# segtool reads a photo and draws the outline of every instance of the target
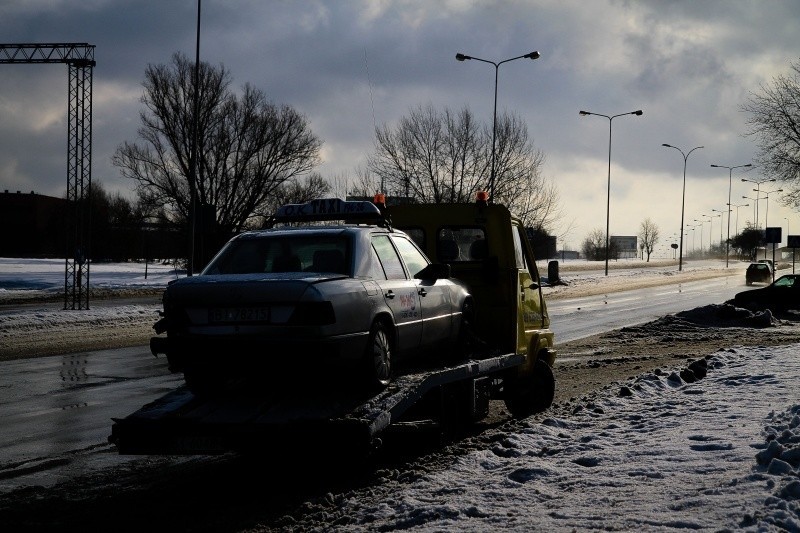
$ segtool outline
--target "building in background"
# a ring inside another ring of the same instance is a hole
[[[638,238],[635,236],[612,236],[610,238],[610,249],[616,252],[615,257],[617,259],[623,259],[638,258],[638,250],[637,246]]]

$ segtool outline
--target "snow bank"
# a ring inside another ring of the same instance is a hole
[[[344,495],[329,503],[347,517],[347,530],[410,529],[428,531],[539,530],[543,531],[606,530],[800,530],[800,405],[797,388],[800,372],[797,346],[774,349],[729,349],[695,363],[695,373],[654,371],[581,400],[570,416],[528,420],[518,432],[500,434],[490,446],[461,457],[449,468],[431,473],[421,472],[412,479],[386,479],[388,487],[381,498]]]

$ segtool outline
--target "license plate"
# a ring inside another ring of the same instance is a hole
[[[267,307],[254,307],[252,308],[217,308],[209,310],[209,322],[214,323],[232,323],[255,322],[269,322],[270,316],[270,309]]]

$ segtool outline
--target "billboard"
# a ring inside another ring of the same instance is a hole
[[[612,252],[615,250],[617,251],[616,258],[633,258],[638,257],[637,249],[638,243],[638,238],[635,236],[612,236],[610,238],[610,248]]]

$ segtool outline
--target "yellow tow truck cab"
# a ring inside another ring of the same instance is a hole
[[[507,379],[507,389],[518,388],[517,394],[543,396],[536,402],[529,398],[513,400],[514,393],[508,392],[512,399],[510,409],[524,405],[539,404],[537,410],[551,402],[554,391],[552,369],[555,359],[554,339],[534,255],[522,221],[501,204],[490,204],[480,197],[475,203],[389,205],[386,209],[393,226],[406,232],[434,262],[450,264],[451,276],[465,283],[474,299],[474,315],[472,327],[479,338],[498,353],[516,353],[526,356],[526,362],[513,370],[519,380]],[[384,199],[379,197],[376,204]]]

